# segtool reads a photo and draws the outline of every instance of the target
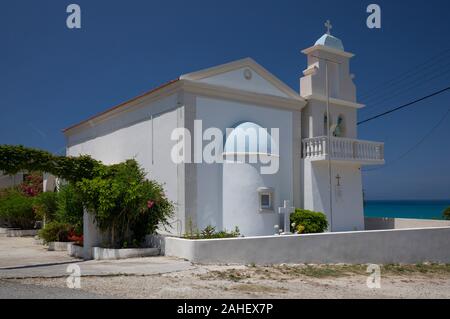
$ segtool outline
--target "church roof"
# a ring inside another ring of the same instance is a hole
[[[233,70],[237,70],[240,68],[246,67],[250,68],[285,94],[287,103],[291,103],[300,104],[300,108],[304,106],[306,102],[300,95],[252,59],[250,58],[243,59],[220,65],[206,69],[191,73],[182,75],[178,78],[153,89],[127,101],[119,104],[87,119],[62,130],[65,133],[75,128],[85,124],[92,124],[94,121],[107,116],[115,112],[119,112],[123,109],[137,103],[140,99],[160,93],[161,90],[170,89],[167,87],[177,86],[177,82],[180,87],[187,82],[195,83],[202,79]],[[279,99],[274,105],[280,105]],[[265,101],[273,95],[266,96]],[[243,88],[237,88],[241,90]]]
[[[114,110],[121,108],[125,106],[131,102],[135,101],[144,97],[152,94],[158,91],[179,81],[179,78],[172,80],[163,84],[144,93],[140,95],[128,100],[117,105],[109,108],[106,110],[102,112],[92,116],[87,119],[80,122],[64,129],[61,131],[66,132],[82,124],[87,123],[97,118]]]
[[[323,36],[316,41],[315,45],[321,45],[334,49],[342,51],[345,51],[344,48],[343,44],[341,40],[331,35],[332,34],[325,33]]]

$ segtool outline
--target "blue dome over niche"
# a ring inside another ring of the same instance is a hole
[[[273,155],[279,155],[271,152],[278,149],[272,137],[266,129],[255,123],[251,122],[244,122],[234,126],[233,130],[225,140],[224,149],[224,154],[250,154]]]
[[[323,36],[316,41],[315,45],[321,45],[334,49],[342,51],[345,51],[344,48],[343,44],[341,40],[329,34],[324,34]]]

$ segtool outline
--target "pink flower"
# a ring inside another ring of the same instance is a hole
[[[154,201],[150,200],[148,200],[147,202],[147,206],[150,210],[154,205]]]

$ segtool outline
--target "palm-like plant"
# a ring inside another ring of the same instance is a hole
[[[450,207],[449,207],[445,209],[442,214],[444,218],[444,219],[449,220],[450,220]]]

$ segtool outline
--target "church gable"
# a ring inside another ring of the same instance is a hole
[[[237,61],[192,73],[181,76],[181,79],[186,80],[231,88],[257,93],[276,96],[286,98],[300,99],[299,95],[289,87],[261,66],[252,59],[249,58]]]

